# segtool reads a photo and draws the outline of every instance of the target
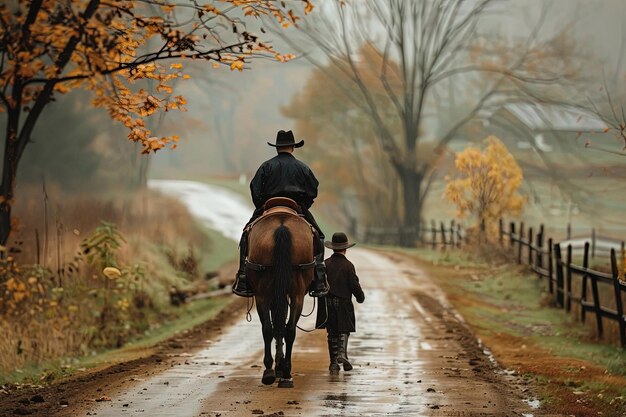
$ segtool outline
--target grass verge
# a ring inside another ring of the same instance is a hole
[[[110,349],[92,353],[92,355],[79,357],[54,359],[37,365],[30,365],[12,372],[0,375],[0,385],[13,384],[38,385],[60,380],[86,370],[99,368],[133,360],[142,357],[149,356],[158,344],[173,337],[178,334],[210,320],[233,300],[229,297],[222,297],[213,299],[200,300],[178,307],[172,307],[168,313],[175,318],[145,332],[144,336],[130,341],[124,347],[117,349]]]
[[[543,408],[546,412],[584,417],[591,416],[626,416],[626,352],[617,346],[599,343],[592,338],[589,328],[575,320],[574,316],[550,307],[546,284],[524,268],[502,261],[487,261],[485,257],[458,251],[443,252],[426,249],[393,249],[414,259],[446,293],[449,300],[465,319],[473,331],[493,353],[500,364],[531,380],[537,388]]]

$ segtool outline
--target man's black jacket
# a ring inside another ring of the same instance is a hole
[[[314,200],[317,196],[317,191],[319,183],[310,168],[305,164],[295,158],[292,154],[282,152],[271,159],[266,161],[260,166],[250,184],[252,198],[256,208],[259,209],[269,198],[276,197],[285,197],[293,199],[306,209],[310,208]]]

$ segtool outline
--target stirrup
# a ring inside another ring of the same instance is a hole
[[[329,290],[330,289],[328,285],[326,285],[322,288],[324,289],[319,290],[311,289],[308,294],[309,294],[309,296],[316,298],[322,297],[328,294]]]
[[[232,292],[236,295],[243,297],[250,297],[254,296],[254,292],[250,288],[248,284],[246,279],[245,274],[237,273],[236,276],[235,281],[232,286]]]

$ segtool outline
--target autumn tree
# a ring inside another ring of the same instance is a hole
[[[336,84],[370,120],[378,142],[401,185],[403,244],[412,245],[419,234],[422,209],[436,174],[436,164],[448,145],[468,123],[508,102],[534,100],[519,86],[525,84],[545,86],[568,79],[571,68],[563,64],[568,54],[554,54],[561,31],[555,31],[553,37],[541,38],[539,32],[546,15],[542,14],[525,36],[509,38],[480,29],[496,2],[491,0],[469,2],[461,0],[440,1],[369,0],[336,3],[298,27],[301,38],[283,36],[292,48],[303,48],[303,44],[323,52],[324,60],[315,53],[306,54],[307,59],[328,74],[328,81]],[[375,60],[364,62],[357,53],[364,44],[377,51]],[[379,81],[376,85],[366,81],[368,67]],[[337,68],[340,77],[329,71],[328,63]],[[385,118],[384,112],[395,112],[395,118]]]
[[[456,154],[455,163],[456,171],[456,178],[447,177],[444,197],[457,206],[457,214],[460,218],[469,217],[473,218],[478,226],[483,226],[491,229],[499,219],[509,215],[519,215],[524,205],[526,199],[518,192],[523,180],[522,171],[513,157],[498,138],[491,136],[485,140],[486,147],[482,150],[472,146]]]
[[[370,226],[387,227],[400,225],[402,206],[389,203],[397,201],[401,192],[397,177],[390,166],[386,163],[386,156],[378,141],[369,115],[360,107],[355,105],[347,94],[358,96],[359,91],[348,84],[348,90],[343,90],[333,83],[328,83],[328,76],[342,77],[342,73],[334,65],[330,64],[322,69],[313,70],[302,91],[293,97],[290,103],[282,108],[282,114],[295,120],[295,127],[299,134],[307,140],[307,145],[302,152],[311,155],[317,177],[334,179],[325,183],[324,190],[326,195],[331,195],[335,204],[340,207],[349,204],[346,199],[358,199],[359,222]],[[380,91],[375,96],[380,106],[390,108],[391,103],[385,103],[386,98],[376,74],[364,67],[363,71],[368,74],[365,81],[370,84],[370,88]],[[359,62],[367,62],[378,54],[371,48],[365,47],[358,51]],[[391,120],[396,116],[392,111],[381,115],[393,126],[399,126]],[[341,210],[351,216],[353,222],[356,214],[354,210]]]
[[[173,80],[189,77],[183,73],[183,60],[198,60],[210,62],[216,67],[224,66],[241,71],[252,58],[267,57],[284,61],[292,56],[278,54],[270,45],[246,29],[246,19],[269,16],[283,26],[294,25],[298,19],[298,10],[281,2],[270,0],[238,0],[177,2],[166,0],[145,0],[141,1],[113,0],[109,1],[93,0],[61,1],[57,0],[16,0],[0,3],[0,109],[4,114],[5,129],[2,179],[0,185],[0,244],[6,244],[10,232],[11,214],[18,165],[42,112],[53,102],[58,94],[65,94],[77,89],[88,90],[93,96],[93,105],[107,110],[111,118],[127,126],[129,139],[140,144],[144,153],[154,152],[165,147],[175,148],[178,136],[157,136],[148,129],[145,119],[158,112],[184,109],[185,99],[173,93]],[[309,0],[302,0],[294,3],[308,13],[313,7]]]

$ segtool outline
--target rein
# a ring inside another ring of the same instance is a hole
[[[326,311],[326,319],[321,323],[319,327],[317,326],[316,326],[312,329],[307,330],[302,328],[299,325],[295,325],[298,329],[307,333],[309,333],[322,328],[326,323],[328,319],[328,305],[329,304],[325,303]],[[301,317],[308,317],[312,314],[315,309],[316,304],[316,300],[314,297],[314,303],[313,308],[309,314],[305,315],[301,314]]]

